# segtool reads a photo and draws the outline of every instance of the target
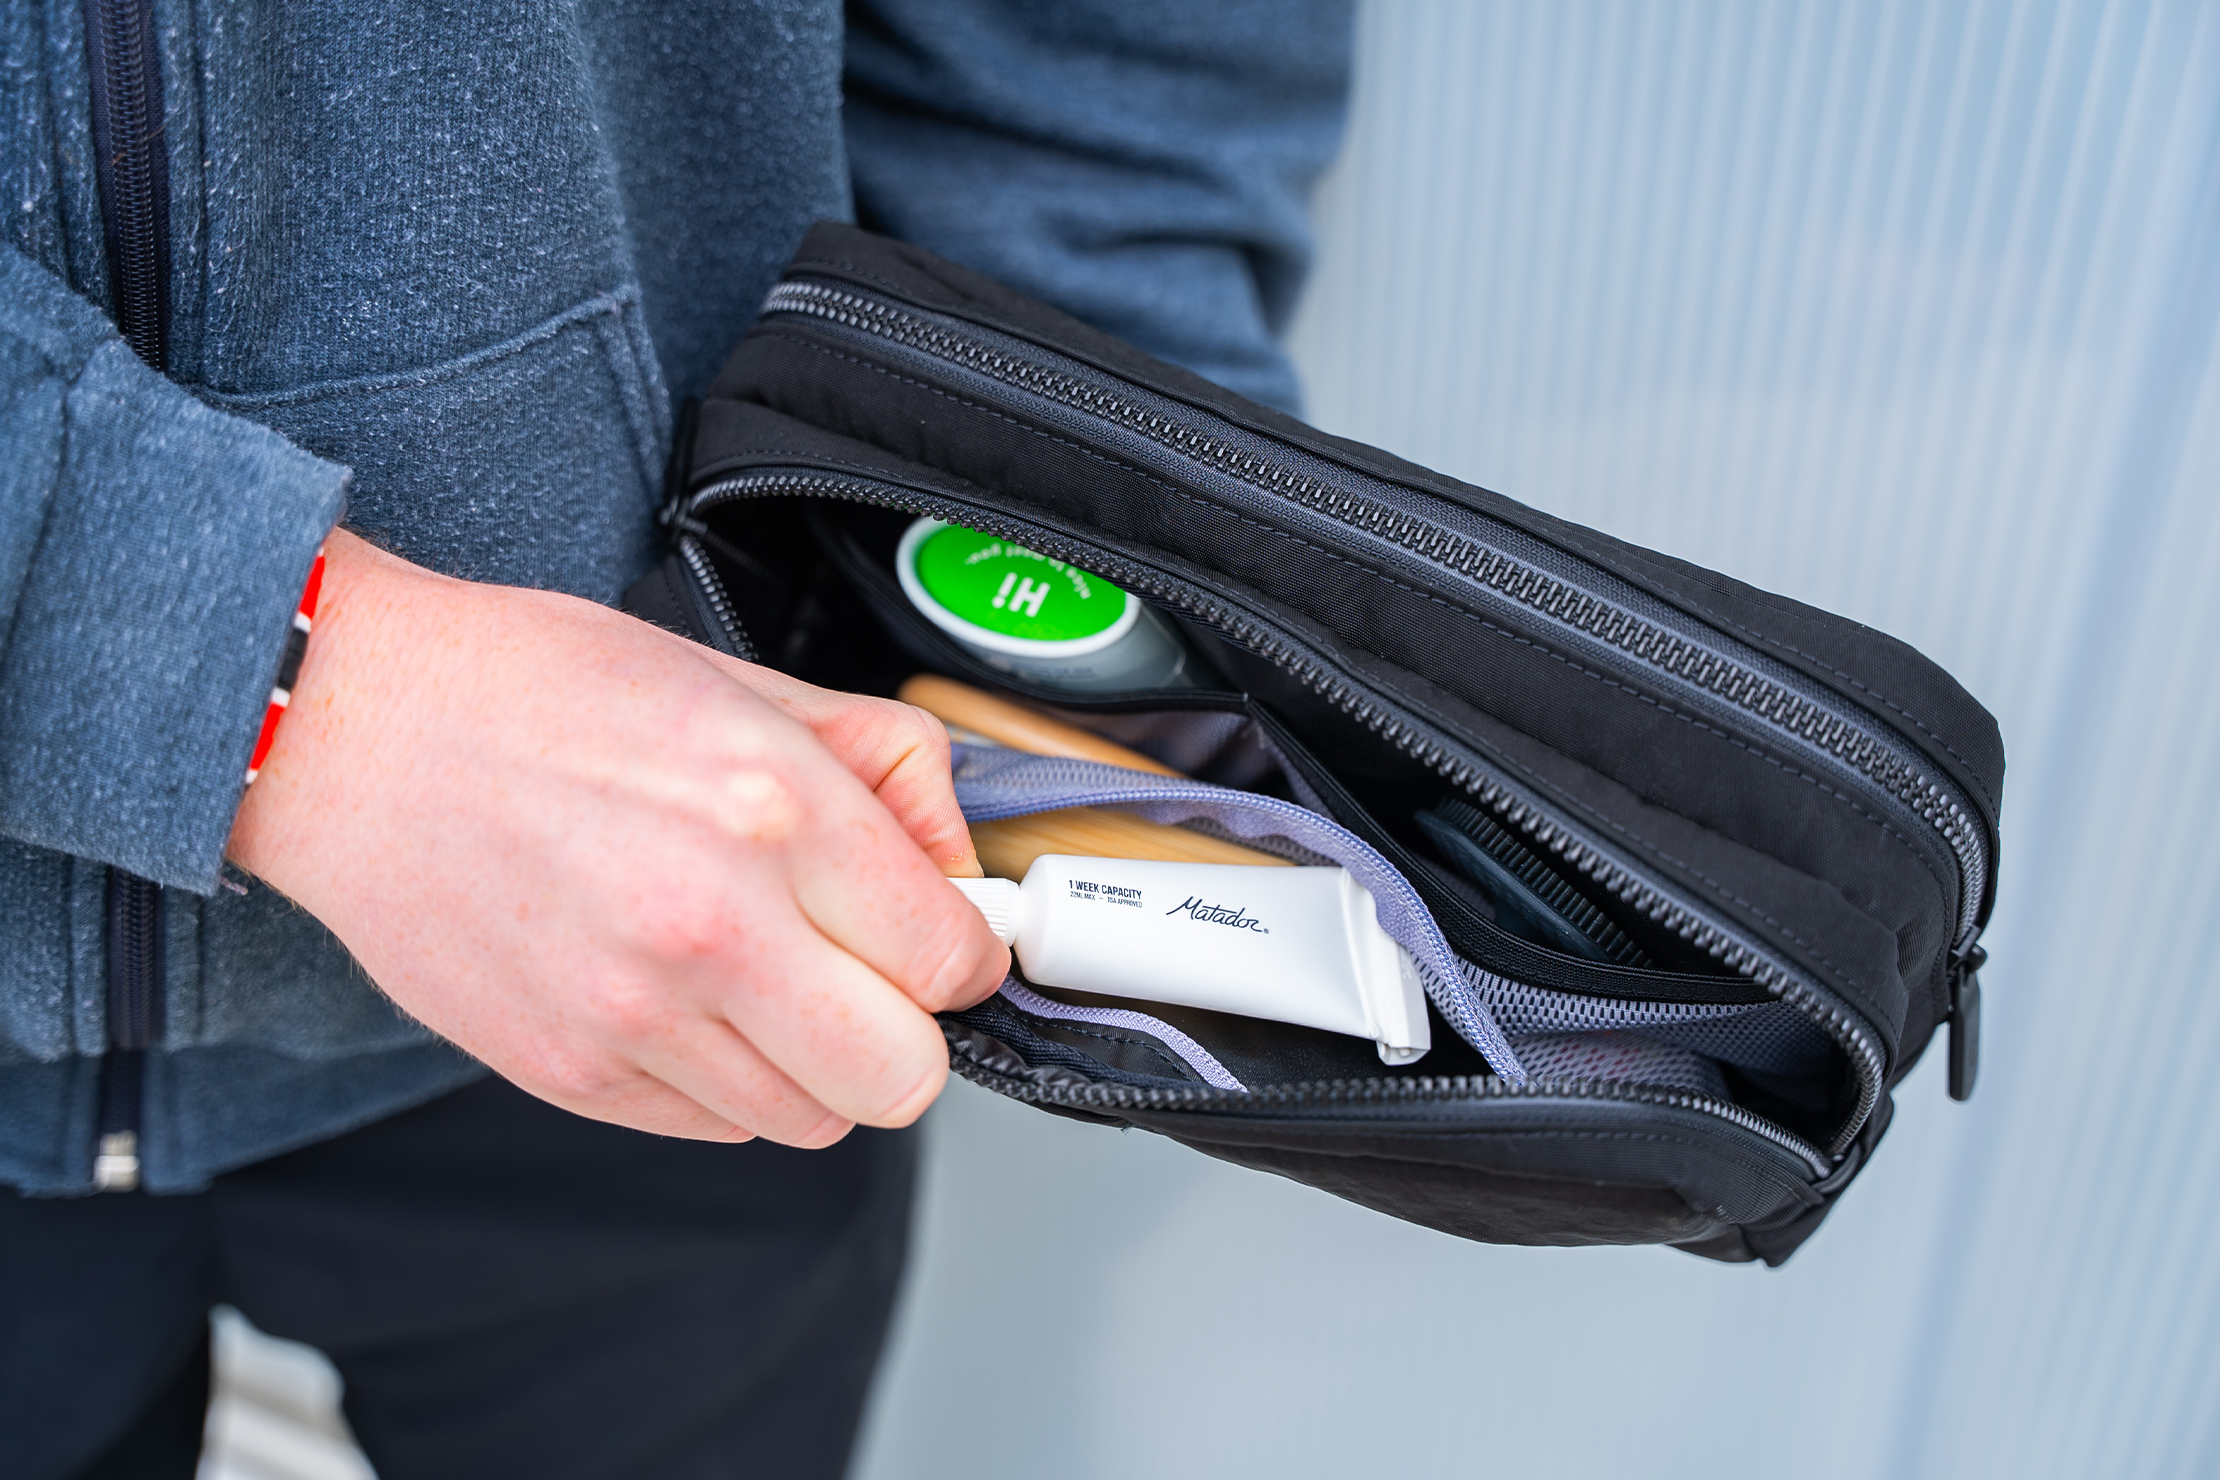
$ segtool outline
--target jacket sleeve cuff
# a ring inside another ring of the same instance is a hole
[[[139,362],[120,341],[111,340],[88,358],[60,407],[63,426],[47,511],[0,654],[0,831],[25,842],[115,864],[166,885],[212,893],[294,611],[317,549],[343,511],[348,471],[302,451],[266,427],[207,407]]]

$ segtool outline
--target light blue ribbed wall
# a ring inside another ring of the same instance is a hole
[[[1295,339],[1321,425],[1886,629],[1939,658],[2000,716],[2011,757],[1983,1087],[1971,1107],[1946,1102],[1935,1063],[1913,1078],[1884,1151],[1818,1238],[1781,1272],[1721,1267],[1658,1250],[1534,1251],[1463,1245],[1139,1136],[1115,1136],[958,1091],[937,1111],[921,1264],[862,1469],[868,1478],[1488,1474],[1859,1477],[2220,1476],[2220,635],[2220,3],[1738,4],[1381,0],[1365,10],[1351,143],[1320,199],[1322,260]]]

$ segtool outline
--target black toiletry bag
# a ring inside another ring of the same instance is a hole
[[[1079,1119],[1142,1128],[1440,1230],[1510,1244],[1669,1243],[1716,1259],[1782,1261],[1812,1232],[1888,1126],[1891,1089],[1947,1025],[1952,1095],[1970,1092],[1978,1027],[1978,938],[1993,901],[2002,747],[1993,719],[1943,671],[1895,639],[1318,431],[1243,399],[917,248],[829,223],[815,228],[682,436],[668,510],[672,552],[626,599],[630,610],[825,687],[886,694],[921,668],[998,691],[1157,755],[1233,802],[1195,815],[1270,846],[1271,815],[1330,818],[1289,846],[1389,876],[1431,952],[1434,1049],[1415,1065],[1386,1067],[1369,1041],[1206,1011],[1099,1002],[1022,984],[943,1021],[957,1072],[1000,1093]],[[890,568],[896,539],[921,514],[980,529],[1105,576],[1177,619],[1204,686],[1077,698],[987,668],[907,605]],[[1059,772],[1039,787],[1009,753],[959,765],[959,794],[974,819],[1087,800],[1150,806],[1109,777]]]

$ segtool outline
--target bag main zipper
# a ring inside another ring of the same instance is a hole
[[[119,332],[134,351],[157,372],[166,370],[169,324],[168,175],[163,133],[163,91],[151,0],[84,0],[94,145],[113,313]],[[98,1149],[93,1168],[94,1185],[101,1191],[132,1191],[139,1183],[145,1051],[162,1036],[162,896],[160,886],[113,865],[107,870],[106,987],[108,1043],[101,1067]]]
[[[1960,889],[1954,956],[1965,959],[1977,943],[1990,866],[1980,826],[1954,784],[1923,772],[1853,715],[1833,711],[1761,673],[1478,540],[1368,497],[1335,488],[1320,479],[1174,419],[1141,402],[1067,372],[1019,357],[908,309],[850,289],[789,279],[772,288],[763,312],[803,315],[897,344],[1141,436],[1154,444],[1451,570],[1533,613],[1631,657],[1646,669],[1711,697],[1841,763],[1939,837],[1958,865]],[[1556,850],[1584,871],[1593,861]]]
[[[1119,1084],[1054,1085],[1000,1073],[959,1052],[953,1066],[963,1077],[1014,1099],[1094,1110],[1151,1110],[1178,1113],[1250,1114],[1277,1109],[1300,1111],[1335,1105],[1402,1105],[1479,1100],[1586,1099],[1688,1110],[1718,1118],[1791,1154],[1824,1179],[1840,1159],[1739,1106],[1693,1092],[1606,1080],[1534,1078],[1518,1085],[1495,1076],[1417,1076],[1262,1085],[1236,1092],[1205,1085],[1144,1088]],[[992,1025],[978,1025],[991,1035]]]
[[[721,503],[777,496],[826,498],[948,519],[1097,572],[1104,578],[1218,632],[1286,671],[1399,750],[1493,807],[1509,793],[1472,762],[1417,728],[1306,649],[1226,605],[1146,566],[983,507],[861,478],[812,472],[765,472],[734,475],[706,484],[668,512],[682,558],[699,581],[729,643],[746,651],[747,640],[703,546],[700,513]],[[1843,1048],[1857,1070],[1859,1102],[1825,1154],[1735,1105],[1678,1091],[1656,1091],[1671,1103],[1693,1106],[1699,1100],[1723,1119],[1766,1126],[1760,1134],[1823,1160],[1846,1151],[1878,1101],[1887,1059],[1870,1029],[1785,965],[1742,943],[1627,871],[1612,865],[1608,871],[1586,870],[1631,907],[1660,922],[1818,1024]],[[1553,850],[1570,859],[1561,830]],[[1521,814],[1542,821],[1539,808]]]

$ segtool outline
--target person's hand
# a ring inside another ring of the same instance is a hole
[[[937,720],[903,704],[826,692],[722,656],[582,599],[440,578],[342,533],[332,537],[319,614],[287,718],[234,826],[228,856],[323,921],[400,1007],[529,1092],[585,1115],[679,1137],[829,1145],[853,1124],[907,1125],[937,1096],[946,1076],[945,1043],[929,1012],[973,1004],[997,987],[1009,955],[945,875],[980,872],[951,790],[947,739]]]

